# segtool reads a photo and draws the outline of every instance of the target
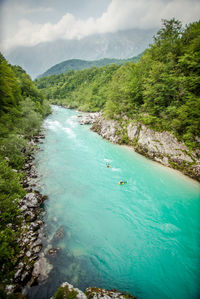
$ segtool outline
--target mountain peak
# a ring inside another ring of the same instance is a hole
[[[153,30],[131,29],[132,30],[120,31],[116,33],[97,34],[78,40],[59,40],[52,42],[41,43],[33,47],[18,47],[11,51],[6,57],[10,63],[20,65],[34,78],[43,73],[49,68],[66,60],[80,59],[81,60],[98,60],[106,57],[110,59],[114,57],[117,59],[126,59],[130,57],[136,56],[145,50],[152,41],[152,36],[156,33],[157,29]]]

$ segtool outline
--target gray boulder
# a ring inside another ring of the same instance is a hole
[[[40,205],[36,196],[35,193],[30,193],[26,194],[24,198],[25,202],[25,205],[29,208],[36,208],[40,206],[38,205]]]
[[[32,281],[33,283],[36,279],[38,283],[41,283],[47,279],[49,274],[53,268],[53,265],[49,263],[49,261],[43,256],[41,256],[38,261],[35,262],[32,274]]]

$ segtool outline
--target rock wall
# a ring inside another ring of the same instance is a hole
[[[120,123],[115,120],[107,120],[102,117],[98,117],[92,126],[91,129],[96,132],[104,138],[114,143],[125,143],[129,145],[133,146],[134,150],[139,153],[166,166],[174,168],[195,179],[200,181],[200,161],[198,157],[199,153],[198,151],[190,153],[190,151],[184,143],[180,142],[170,133],[165,131],[163,132],[157,132],[140,123],[136,123],[125,120]]]

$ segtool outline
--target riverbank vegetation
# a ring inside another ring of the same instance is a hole
[[[55,75],[39,79],[35,81],[38,88],[42,90],[47,99],[51,102],[55,104],[66,105],[70,108],[77,108],[83,111],[90,111],[94,112],[103,109],[107,100],[107,92],[109,88],[109,84],[116,70],[121,67],[118,65],[113,64],[98,68],[96,67],[89,69],[77,71],[70,71],[65,74]]]
[[[0,140],[0,262],[0,281],[4,283],[9,281],[13,274],[13,268],[17,260],[18,249],[17,242],[20,232],[20,211],[18,208],[18,200],[22,198],[26,193],[21,184],[21,181],[24,174],[22,170],[25,161],[31,150],[29,143],[30,138],[39,132],[43,117],[51,112],[49,104],[44,98],[41,92],[37,88],[30,78],[22,68],[18,66],[10,66],[4,58],[0,53]]]
[[[154,43],[150,46],[136,63],[130,62],[122,66],[112,65],[79,71],[71,71],[58,75],[54,75],[36,80],[36,84],[39,89],[43,90],[46,96],[51,102],[73,108],[77,108],[83,111],[96,111],[103,110],[105,116],[108,118],[121,120],[127,118],[144,124],[156,130],[160,131],[167,130],[171,132],[180,140],[184,141],[186,145],[192,148],[197,148],[199,143],[200,121],[199,122],[200,110],[200,68],[199,64],[200,58],[200,21],[191,24],[183,28],[181,22],[172,18],[171,20],[163,20],[162,27],[154,38]]]

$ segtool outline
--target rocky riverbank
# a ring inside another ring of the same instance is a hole
[[[34,154],[36,149],[39,150],[38,143],[41,143],[44,138],[44,134],[40,134],[29,141],[29,145],[31,149],[31,153],[28,154],[24,167],[22,170],[26,173],[22,181],[22,184],[27,193],[22,199],[18,201],[18,207],[21,212],[20,217],[21,221],[20,234],[20,235],[17,241],[19,249],[19,254],[16,258],[17,262],[14,269],[14,277],[10,285],[7,285],[6,290],[7,294],[21,292],[25,285],[29,282],[32,284],[36,281],[37,277],[34,276],[34,270],[38,260],[39,260],[39,255],[42,249],[42,228],[43,224],[42,217],[43,210],[41,206],[47,198],[47,196],[41,194],[37,190],[37,172],[34,163]]]
[[[21,218],[20,235],[17,241],[20,250],[18,255],[16,258],[17,262],[14,269],[14,276],[9,285],[6,286],[6,295],[16,298],[27,298],[31,291],[31,287],[36,285],[45,283],[53,269],[52,258],[54,258],[60,253],[61,249],[56,246],[59,240],[63,238],[66,232],[62,226],[57,229],[57,230],[51,238],[45,237],[45,224],[43,220],[44,211],[42,205],[46,199],[48,200],[47,196],[41,194],[37,189],[39,185],[39,180],[34,159],[35,151],[41,150],[38,144],[42,143],[45,137],[42,133],[30,140],[29,145],[32,152],[27,155],[27,159],[22,170],[26,173],[22,181],[23,188],[27,191],[26,195],[18,201],[18,206],[21,212],[19,217]],[[111,291],[98,288],[89,288],[84,292],[65,282],[57,291],[53,298],[66,298],[66,294],[75,298],[137,298],[132,296],[127,297],[127,294],[114,290]],[[96,113],[83,120],[83,124],[94,122],[100,114]],[[57,219],[52,220],[57,222]],[[79,116],[80,120],[83,118]]]
[[[102,113],[100,112],[94,112],[92,113],[86,113],[82,114],[84,113],[78,115],[79,121],[79,122],[81,125],[92,124],[99,118],[101,117]]]
[[[24,167],[26,175],[23,181],[23,186],[27,193],[19,202],[19,207],[22,219],[21,235],[18,240],[20,252],[17,258],[18,261],[15,267],[14,278],[10,285],[6,288],[8,294],[19,291],[27,294],[31,286],[45,282],[54,266],[48,261],[62,250],[56,247],[57,241],[64,236],[65,232],[62,226],[59,228],[51,239],[44,241],[43,230],[44,225],[42,203],[48,198],[37,191],[38,175],[35,167],[34,152],[29,155]],[[191,153],[187,147],[168,132],[156,132],[144,125],[135,123],[129,120],[125,120],[122,122],[104,119],[100,113],[81,113],[77,116],[81,124],[92,124],[92,129],[103,137],[114,143],[127,144],[131,146],[138,152],[164,165],[179,169],[186,174],[194,178],[199,179],[199,167],[198,152]],[[52,298],[66,298],[65,292],[72,292],[76,298],[136,298],[133,296],[128,296],[118,291],[112,291],[96,288],[88,288],[84,293],[65,282],[58,290],[58,295],[61,293],[64,297],[59,297],[55,294]],[[30,140],[30,146],[39,150],[38,144],[45,138],[42,134]],[[177,168],[180,166],[184,168]]]
[[[109,290],[98,288],[90,287],[85,290],[85,292],[83,292],[77,288],[75,288],[70,284],[66,282],[61,285],[57,291],[53,296],[51,299],[73,298],[82,299],[89,299],[87,298],[94,299],[115,299],[113,298],[120,299],[137,299],[136,297],[129,294],[126,294],[121,292],[117,290]]]
[[[132,147],[137,152],[151,159],[164,165],[178,170],[192,178],[200,181],[200,151],[198,150],[191,152],[187,146],[183,142],[179,142],[176,137],[167,131],[161,132],[157,132],[142,124],[126,119],[122,121],[112,120],[108,120],[102,117],[101,113],[97,114],[89,113],[81,118],[81,124],[88,123],[92,124],[91,129],[96,132],[104,138],[114,143],[122,144],[126,144]]]

